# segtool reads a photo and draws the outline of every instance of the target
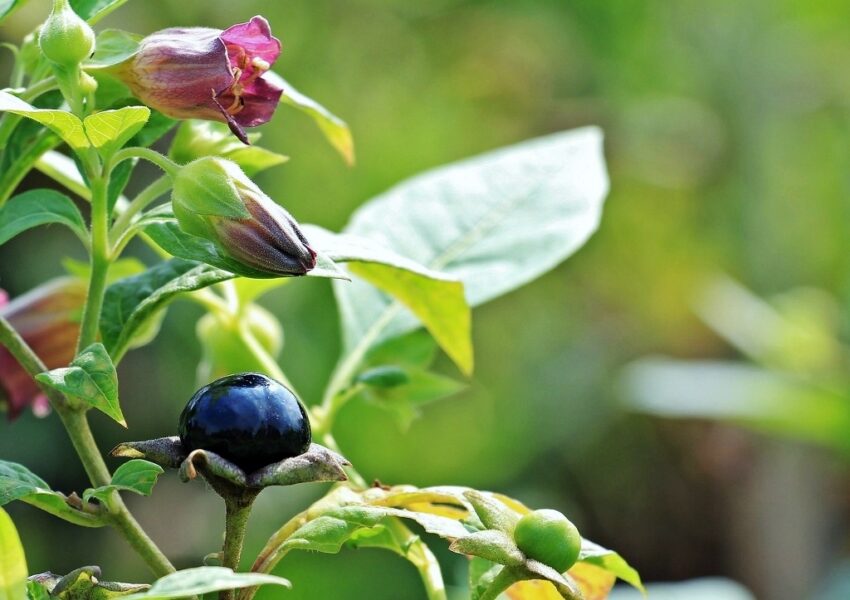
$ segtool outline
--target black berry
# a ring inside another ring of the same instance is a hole
[[[305,409],[292,392],[276,381],[258,373],[244,373],[221,378],[198,390],[189,401],[180,416],[178,430],[181,441],[187,451],[202,449],[214,452],[250,472],[275,462],[304,453],[311,444],[311,429]]]

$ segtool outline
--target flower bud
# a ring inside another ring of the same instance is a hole
[[[271,35],[269,24],[263,17],[255,16],[248,22],[235,25],[223,31],[209,28],[169,28],[147,36],[141,41],[138,52],[112,70],[113,74],[127,85],[139,100],[172,118],[194,118],[225,122],[241,141],[249,143],[243,128],[257,126],[270,120],[278,104],[283,90],[262,78],[280,54],[280,41]]]
[[[0,315],[7,319],[13,327],[46,365],[50,369],[66,366],[73,359],[79,330],[79,321],[86,295],[86,286],[82,280],[75,278],[59,278],[46,283],[10,302],[5,300],[5,293],[0,298]],[[15,418],[26,406],[32,406],[34,412],[39,415],[45,414],[48,408],[47,400],[40,392],[32,377],[23,369],[5,348],[0,347],[0,397],[6,404],[10,419]]]
[[[203,157],[181,168],[174,180],[172,195],[172,206],[181,228],[186,232],[212,241],[225,253],[248,267],[271,275],[284,276],[303,275],[315,267],[316,255],[290,214],[261,191],[242,171],[236,163],[215,157]]]
[[[54,0],[52,11],[41,29],[39,36],[39,44],[42,52],[50,61],[64,67],[72,67],[78,65],[92,54],[95,44],[95,33],[86,21],[79,17],[69,4],[68,0]]]

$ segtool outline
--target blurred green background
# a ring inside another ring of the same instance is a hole
[[[707,276],[722,270],[763,297],[803,286],[821,289],[847,314],[850,204],[850,4],[824,0],[611,1],[525,0],[292,0],[286,1],[136,0],[100,24],[146,33],[171,25],[227,26],[261,13],[285,46],[275,70],[348,121],[356,138],[357,166],[347,169],[307,118],[283,107],[263,130],[265,146],[291,156],[290,163],[261,175],[257,181],[300,220],[337,229],[364,200],[420,170],[535,136],[588,124],[603,126],[612,185],[601,229],[577,255],[541,280],[475,311],[476,372],[469,392],[430,407],[408,432],[401,432],[387,414],[365,404],[352,404],[341,414],[336,434],[341,447],[366,476],[388,483],[463,484],[507,492],[534,507],[554,507],[568,514],[587,537],[620,551],[650,582],[721,576],[743,582],[758,599],[842,598],[841,563],[848,541],[848,464],[834,452],[707,422],[658,420],[626,411],[619,383],[623,365],[646,354],[735,359],[737,353],[694,314],[695,295]],[[181,408],[194,390],[199,347],[193,332],[199,309],[180,302],[172,307],[158,341],[133,353],[120,369],[127,432],[97,413],[91,417],[104,451],[119,441],[173,434]],[[340,346],[333,298],[327,281],[302,281],[267,296],[263,303],[283,320],[286,336],[282,365],[309,402],[317,400]],[[331,556],[293,553],[277,570],[296,584],[286,598],[421,598],[415,570],[394,555],[366,550]],[[23,536],[31,570],[64,573],[83,564],[100,563],[108,580],[146,579],[145,567],[108,530],[80,530],[24,505],[9,508]],[[171,474],[158,483],[152,499],[127,498],[136,515],[179,566],[190,566],[220,545],[223,507],[201,484],[183,485]],[[26,464],[58,489],[81,491],[87,483],[57,419],[25,416],[13,424],[0,423],[0,457]],[[59,256],[83,257],[72,235],[54,229],[31,232],[0,248],[0,286],[16,295],[61,272]],[[271,531],[324,491],[320,485],[270,490],[261,497],[249,527],[247,556],[259,549]],[[17,42],[46,15],[48,2],[33,2],[0,30],[0,39]],[[450,585],[463,589],[465,562],[434,543]],[[45,185],[35,176],[26,185]]]

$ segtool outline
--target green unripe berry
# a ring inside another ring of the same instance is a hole
[[[542,509],[526,514],[518,521],[514,531],[514,539],[518,547],[528,558],[536,560],[562,573],[571,567],[577,560],[581,551],[582,538],[574,524],[558,511],[549,509]]]
[[[65,67],[73,67],[81,63],[91,55],[95,46],[95,33],[86,21],[79,17],[66,0],[54,0],[53,8],[48,18],[42,27],[39,36],[39,45],[46,58],[55,64]]]

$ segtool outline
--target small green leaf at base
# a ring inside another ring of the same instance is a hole
[[[127,427],[119,404],[117,372],[104,346],[97,342],[83,350],[71,363],[69,367],[56,369],[36,375],[38,381],[103,412],[120,424]]]
[[[7,461],[0,460],[0,506],[16,500],[22,501],[65,520],[78,525],[88,527],[99,527],[106,524],[101,515],[81,510],[82,504],[77,496],[67,497],[60,493],[51,490],[47,483],[22,465]]]
[[[135,459],[123,464],[113,474],[110,484],[93,489],[86,490],[83,495],[84,502],[93,497],[104,502],[113,490],[129,491],[146,496],[150,495],[159,475],[164,472],[163,468],[152,462],[140,459]]]
[[[159,579],[145,592],[124,597],[124,600],[165,600],[209,593],[218,591],[236,589],[267,584],[277,585],[290,588],[292,584],[287,580],[277,576],[255,573],[235,573],[230,569],[222,567],[197,567],[176,572]]]

